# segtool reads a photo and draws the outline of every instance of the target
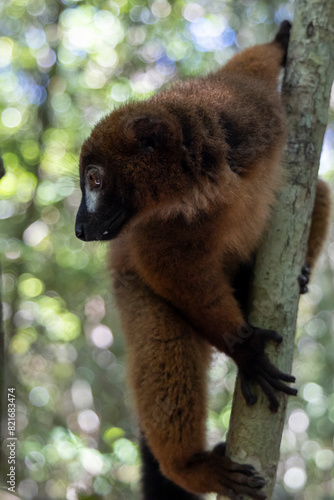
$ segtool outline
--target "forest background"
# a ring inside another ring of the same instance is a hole
[[[237,50],[272,38],[281,20],[293,18],[294,2],[256,0],[196,1],[137,0],[77,1],[12,0],[4,2],[0,8],[0,146],[6,174],[0,182],[0,246],[2,266],[2,290],[5,349],[2,365],[5,369],[5,410],[2,425],[2,440],[6,439],[8,429],[6,415],[8,389],[14,388],[16,407],[16,497],[7,495],[5,444],[2,451],[3,498],[72,500],[83,499],[129,500],[138,498],[139,458],[136,438],[138,433],[131,409],[131,396],[126,386],[124,346],[110,292],[110,280],[106,267],[108,244],[86,244],[76,239],[74,233],[75,214],[81,198],[77,172],[80,146],[100,117],[130,99],[144,99],[169,82],[206,73],[224,64]],[[334,339],[333,335],[334,315],[334,227],[332,223],[330,237],[313,277],[309,294],[301,298],[293,373],[297,378],[299,393],[297,398],[290,398],[274,499],[279,500],[329,500],[334,498],[334,445]],[[224,437],[228,428],[236,369],[224,355],[215,355],[210,375],[209,443],[215,443]],[[320,166],[321,176],[334,185],[334,99],[333,95]]]

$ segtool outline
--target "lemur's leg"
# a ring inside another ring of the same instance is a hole
[[[309,280],[310,271],[314,268],[315,263],[319,256],[329,230],[331,210],[331,192],[329,186],[322,179],[318,179],[310,232],[308,240],[308,247],[304,265],[303,265],[301,274],[298,279],[300,286],[300,293],[307,293],[307,284]]]
[[[277,86],[277,78],[282,67],[286,62],[286,56],[290,33],[291,25],[290,21],[283,21],[275,38],[272,42],[251,47],[244,50],[240,53],[235,55],[223,68],[224,74],[228,73],[236,75],[258,77],[262,80],[266,80],[271,83]]]
[[[143,500],[200,500],[201,497],[186,491],[165,477],[160,470],[160,466],[147,444],[145,437],[141,436],[140,448],[142,460],[142,482]]]
[[[210,346],[201,336],[196,334],[192,328],[174,308],[155,294],[138,278],[134,277],[126,283],[124,287],[117,290],[116,298],[121,315],[121,322],[128,346],[128,359],[129,375],[140,425],[149,447],[159,463],[164,475],[187,491],[197,494],[212,492],[224,494],[235,500],[242,494],[261,500],[266,496],[259,490],[264,486],[264,481],[251,466],[234,463],[220,452],[220,448],[215,451],[205,451],[206,391],[206,374],[210,358]]]

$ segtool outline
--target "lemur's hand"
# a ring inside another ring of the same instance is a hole
[[[282,337],[276,332],[272,330],[266,330],[250,326],[250,335],[236,350],[233,357],[238,366],[241,380],[241,389],[247,404],[252,405],[256,403],[257,398],[253,393],[251,387],[254,383],[259,384],[269,401],[269,407],[272,412],[278,411],[279,402],[275,395],[274,390],[275,389],[289,395],[297,395],[297,390],[288,386],[283,382],[295,382],[295,378],[291,375],[283,373],[271,363],[265,351],[265,348],[268,341],[273,341],[277,343],[282,343]]]

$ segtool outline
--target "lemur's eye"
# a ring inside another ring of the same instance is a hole
[[[91,189],[100,189],[102,186],[102,179],[98,168],[94,167],[92,167],[88,169],[87,174],[87,178],[89,185]]]

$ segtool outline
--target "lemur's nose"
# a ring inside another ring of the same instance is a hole
[[[85,239],[84,225],[82,223],[78,222],[77,221],[75,228],[75,233],[77,238],[82,240],[85,241],[86,237]]]

